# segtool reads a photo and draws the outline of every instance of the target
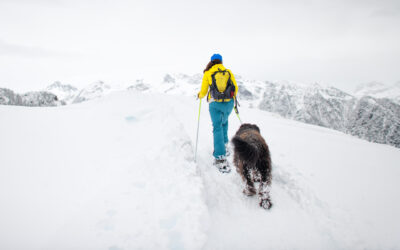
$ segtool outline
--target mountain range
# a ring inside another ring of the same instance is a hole
[[[239,90],[238,99],[240,106],[259,109],[278,114],[283,117],[307,123],[337,130],[373,142],[391,145],[400,148],[400,82],[392,86],[388,86],[377,82],[372,82],[358,86],[354,93],[348,93],[333,87],[327,87],[316,84],[308,85],[295,83],[248,80],[236,75]],[[80,90],[70,85],[56,82],[49,86],[44,91],[27,93],[21,96],[6,89],[0,89],[0,104],[32,106],[53,106],[78,103],[102,97],[112,92],[124,90],[132,91],[162,93],[173,95],[190,96],[195,97],[200,87],[202,75],[198,74],[192,76],[183,74],[166,74],[160,83],[150,83],[142,79],[138,80],[128,87],[113,87],[101,81],[95,82]]]

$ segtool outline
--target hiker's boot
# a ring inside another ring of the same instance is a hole
[[[231,169],[226,158],[226,156],[220,156],[216,158],[215,158],[213,163],[214,167],[215,165],[219,171],[223,173],[228,173],[232,170]]]

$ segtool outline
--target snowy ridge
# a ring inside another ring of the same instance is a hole
[[[57,81],[52,84],[48,86],[45,90],[54,94],[58,97],[58,99],[63,101],[68,104],[72,102],[73,98],[74,99],[78,92],[78,89],[68,84],[62,84],[61,82]]]
[[[135,84],[128,87],[127,89],[130,90],[134,90],[144,92],[148,90],[150,90],[151,86],[150,85],[145,83],[143,79],[139,79],[141,80],[136,80],[136,83]]]
[[[73,100],[72,103],[79,103],[85,101],[94,99],[102,97],[110,93],[111,91],[111,86],[107,84],[106,84],[102,81],[98,81],[89,85],[81,90]]]
[[[256,108],[278,114],[284,117],[311,124],[334,129],[365,139],[372,142],[382,143],[400,147],[400,140],[399,131],[400,123],[397,115],[400,111],[400,105],[391,99],[375,99],[368,107],[364,104],[365,98],[359,98],[333,87],[323,87],[317,84],[308,85],[288,82],[277,82],[246,80],[239,76],[236,76],[239,89],[238,99],[242,107]],[[167,74],[161,84],[147,85],[146,91],[166,93],[175,95],[194,96],[199,90],[201,82],[201,75],[188,76],[180,74],[174,75]],[[371,120],[369,117],[375,117]]]
[[[281,118],[271,113],[256,109],[242,108],[242,120],[258,125],[271,150],[273,165],[271,197],[274,205],[270,211],[261,210],[255,197],[247,197],[242,194],[243,182],[235,170],[225,176],[212,167],[212,128],[206,103],[201,110],[197,165],[193,161],[193,149],[195,144],[198,103],[191,97],[149,93],[132,90],[112,93],[104,98],[57,108],[29,109],[0,105],[0,152],[4,152],[0,169],[0,200],[6,200],[0,208],[1,249],[142,249],[389,249],[400,248],[400,202],[392,197],[399,197],[398,185],[400,149],[363,141],[336,131]],[[237,118],[232,115],[229,122],[229,137],[233,136],[240,124]]]
[[[52,93],[44,91],[34,92],[28,92],[23,94],[19,94],[15,93],[11,90],[3,88],[0,88],[0,105],[11,105],[24,106],[37,107],[54,106],[65,105],[65,102],[58,99],[57,96]]]
[[[191,76],[183,74],[166,74],[163,80],[160,84],[154,86],[154,91],[173,95],[196,96],[197,92],[199,91],[200,85],[202,79],[202,75],[198,74]]]
[[[358,85],[355,90],[355,95],[359,97],[368,96],[374,97],[377,98],[387,98],[393,100],[398,104],[400,105],[400,81],[392,85],[388,85],[378,82],[371,82],[363,84]]]
[[[311,124],[330,128],[347,133],[372,142],[382,143],[400,147],[399,129],[400,125],[398,115],[400,108],[400,82],[390,88],[382,83],[373,82],[359,86],[356,97],[333,87],[323,87],[317,84],[308,85],[283,81],[277,82],[246,80],[240,76],[236,76],[239,89],[238,99],[242,107],[256,108],[278,114],[284,117]],[[150,83],[143,79],[138,80],[128,87],[114,87],[101,81],[95,82],[79,91],[74,87],[56,82],[46,89],[57,95],[62,102],[69,103],[77,103],[102,97],[116,91],[124,89],[149,93],[163,93],[176,96],[188,96],[195,97],[200,88],[202,77],[202,73],[191,76],[183,74],[166,74],[160,83]],[[12,97],[3,94],[3,101],[18,97]]]
[[[325,88],[315,84],[313,86],[301,87],[295,85],[291,85],[272,83],[266,82],[267,88],[263,90],[263,97],[257,108],[279,114],[284,117],[307,123],[334,129],[360,137],[369,141],[387,144],[400,147],[400,125],[399,121],[400,105],[390,99],[380,99],[369,97],[364,97],[358,98],[350,95],[338,89],[331,87]],[[367,106],[365,102],[366,99],[371,100]]]
[[[375,142],[389,144],[400,148],[400,105],[397,104],[389,99],[379,99],[368,96],[363,96],[357,103],[349,117],[349,124],[347,128],[350,134]]]

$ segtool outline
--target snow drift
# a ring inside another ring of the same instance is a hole
[[[259,208],[256,198],[245,197],[242,193],[243,184],[236,171],[224,176],[212,167],[212,131],[207,104],[202,104],[197,165],[192,161],[197,119],[198,103],[192,98],[140,92],[133,90],[112,93],[102,99],[54,108],[31,108],[11,106],[0,106],[0,249],[207,249],[400,249],[400,204],[399,200],[400,150],[396,148],[367,142],[333,130],[284,119],[274,114],[256,109],[241,108],[241,117],[243,121],[257,124],[270,147],[273,164],[273,179],[271,193],[274,206],[269,212]],[[233,114],[230,118],[229,136],[233,136],[240,123]]]

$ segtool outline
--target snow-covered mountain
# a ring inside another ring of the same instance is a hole
[[[0,104],[3,105],[22,105],[22,100],[21,96],[13,92],[12,90],[4,88],[0,88]]]
[[[238,100],[242,107],[255,108],[279,114],[283,117],[307,123],[334,129],[374,142],[387,144],[400,147],[399,128],[400,124],[399,119],[400,105],[396,98],[400,96],[400,83],[391,87],[375,82],[360,86],[357,90],[357,95],[352,95],[333,87],[323,87],[317,84],[307,85],[297,83],[248,80],[236,75],[239,88]],[[67,103],[77,103],[102,97],[120,89],[150,93],[163,93],[171,95],[195,97],[200,88],[202,74],[197,74],[192,76],[183,74],[166,74],[161,82],[148,82],[143,79],[138,80],[127,88],[119,87],[113,87],[101,81],[95,82],[80,90],[74,87],[56,82],[46,89],[55,94],[63,101]],[[18,101],[18,97],[7,94],[9,100],[14,100]]]
[[[307,123],[334,129],[374,142],[387,144],[400,147],[400,123],[399,119],[400,105],[391,99],[385,99],[369,97],[357,97],[333,87],[324,87],[317,84],[308,85],[296,83],[282,82],[257,81],[244,79],[240,76],[236,76],[239,89],[238,99],[241,106],[244,107],[255,108],[279,114],[283,117]],[[158,84],[146,84],[146,91],[158,92],[176,95],[190,96],[194,97],[199,90],[202,77],[200,74],[192,76],[180,74],[173,75],[167,74],[162,82]]]
[[[242,82],[240,88],[251,93],[259,93],[252,98],[247,100],[249,106],[272,112],[277,113],[284,117],[311,124],[332,128],[338,130],[343,130],[346,126],[346,117],[349,111],[349,108],[353,105],[354,101],[353,97],[338,89],[330,87],[322,87],[318,84],[308,85],[290,84],[292,83],[255,82],[251,83],[247,82]],[[252,88],[246,87],[252,84]]]
[[[136,80],[135,84],[132,85],[127,88],[129,90],[134,90],[143,92],[147,91],[151,89],[151,86],[150,85],[145,83],[143,79],[138,79],[140,80]]]
[[[105,97],[89,102],[52,108],[29,109],[11,106],[0,106],[0,233],[0,249],[167,249],[214,250],[239,249],[400,249],[400,203],[399,198],[400,152],[398,148],[368,142],[337,131],[282,118],[276,114],[253,108],[241,107],[241,119],[258,125],[271,150],[273,166],[271,196],[274,206],[268,211],[259,208],[256,197],[247,197],[242,193],[243,182],[235,170],[225,176],[212,167],[212,128],[206,104],[201,109],[197,162],[193,162],[196,137],[198,102],[193,97],[177,96],[133,90],[112,93]],[[235,115],[229,117],[229,137],[233,136],[240,124]]]
[[[363,84],[358,85],[355,90],[355,95],[359,97],[368,96],[374,97],[377,98],[387,98],[393,100],[398,104],[400,105],[400,81],[392,85],[389,85],[378,82],[374,81],[376,82],[371,82]]]
[[[78,103],[103,97],[114,91],[120,90],[123,87],[112,87],[102,81],[98,81],[88,85],[80,90],[73,86],[68,84],[63,84],[57,81],[47,87],[46,87],[44,91],[30,92],[20,95],[15,93],[11,90],[3,88],[0,88],[0,104],[9,105],[36,106],[53,106],[70,104],[74,103]]]
[[[162,93],[172,95],[190,96],[195,97],[200,88],[200,84],[202,79],[202,75],[198,74],[191,76],[184,74],[166,74],[163,78],[161,82],[147,82],[142,79],[138,80],[132,85],[128,87],[128,90],[135,90],[145,92],[158,93]]]
[[[374,98],[369,96],[365,96],[357,100],[356,104],[349,114],[347,120],[346,132],[369,141],[387,144],[400,147],[400,105],[387,98]]]
[[[0,88],[0,105],[6,105],[29,106],[38,106],[42,107],[47,106],[54,106],[65,105],[65,102],[59,100],[57,96],[52,93],[45,91],[29,92],[22,94],[18,94],[8,89]]]
[[[106,84],[102,81],[97,81],[80,90],[78,94],[73,99],[72,103],[79,103],[85,101],[94,99],[102,97],[110,93],[112,90],[110,85]]]
[[[152,89],[153,87],[153,92],[162,93],[173,95],[196,96],[197,92],[199,91],[200,85],[202,79],[202,75],[198,74],[191,76],[184,74],[166,74],[163,79],[161,83],[153,84]]]
[[[257,107],[261,109],[279,114],[284,117],[337,130],[354,135],[372,142],[382,143],[400,147],[400,105],[390,99],[375,98],[366,96],[359,98],[353,96],[333,87],[322,87],[316,84],[309,86],[291,85],[266,82],[263,88],[259,88],[263,94],[262,98]]]
[[[62,84],[61,82],[57,81],[47,87],[45,90],[54,94],[58,97],[58,99],[63,101],[67,103],[67,104],[71,103],[78,93],[78,89],[75,87],[71,85],[67,84]]]

